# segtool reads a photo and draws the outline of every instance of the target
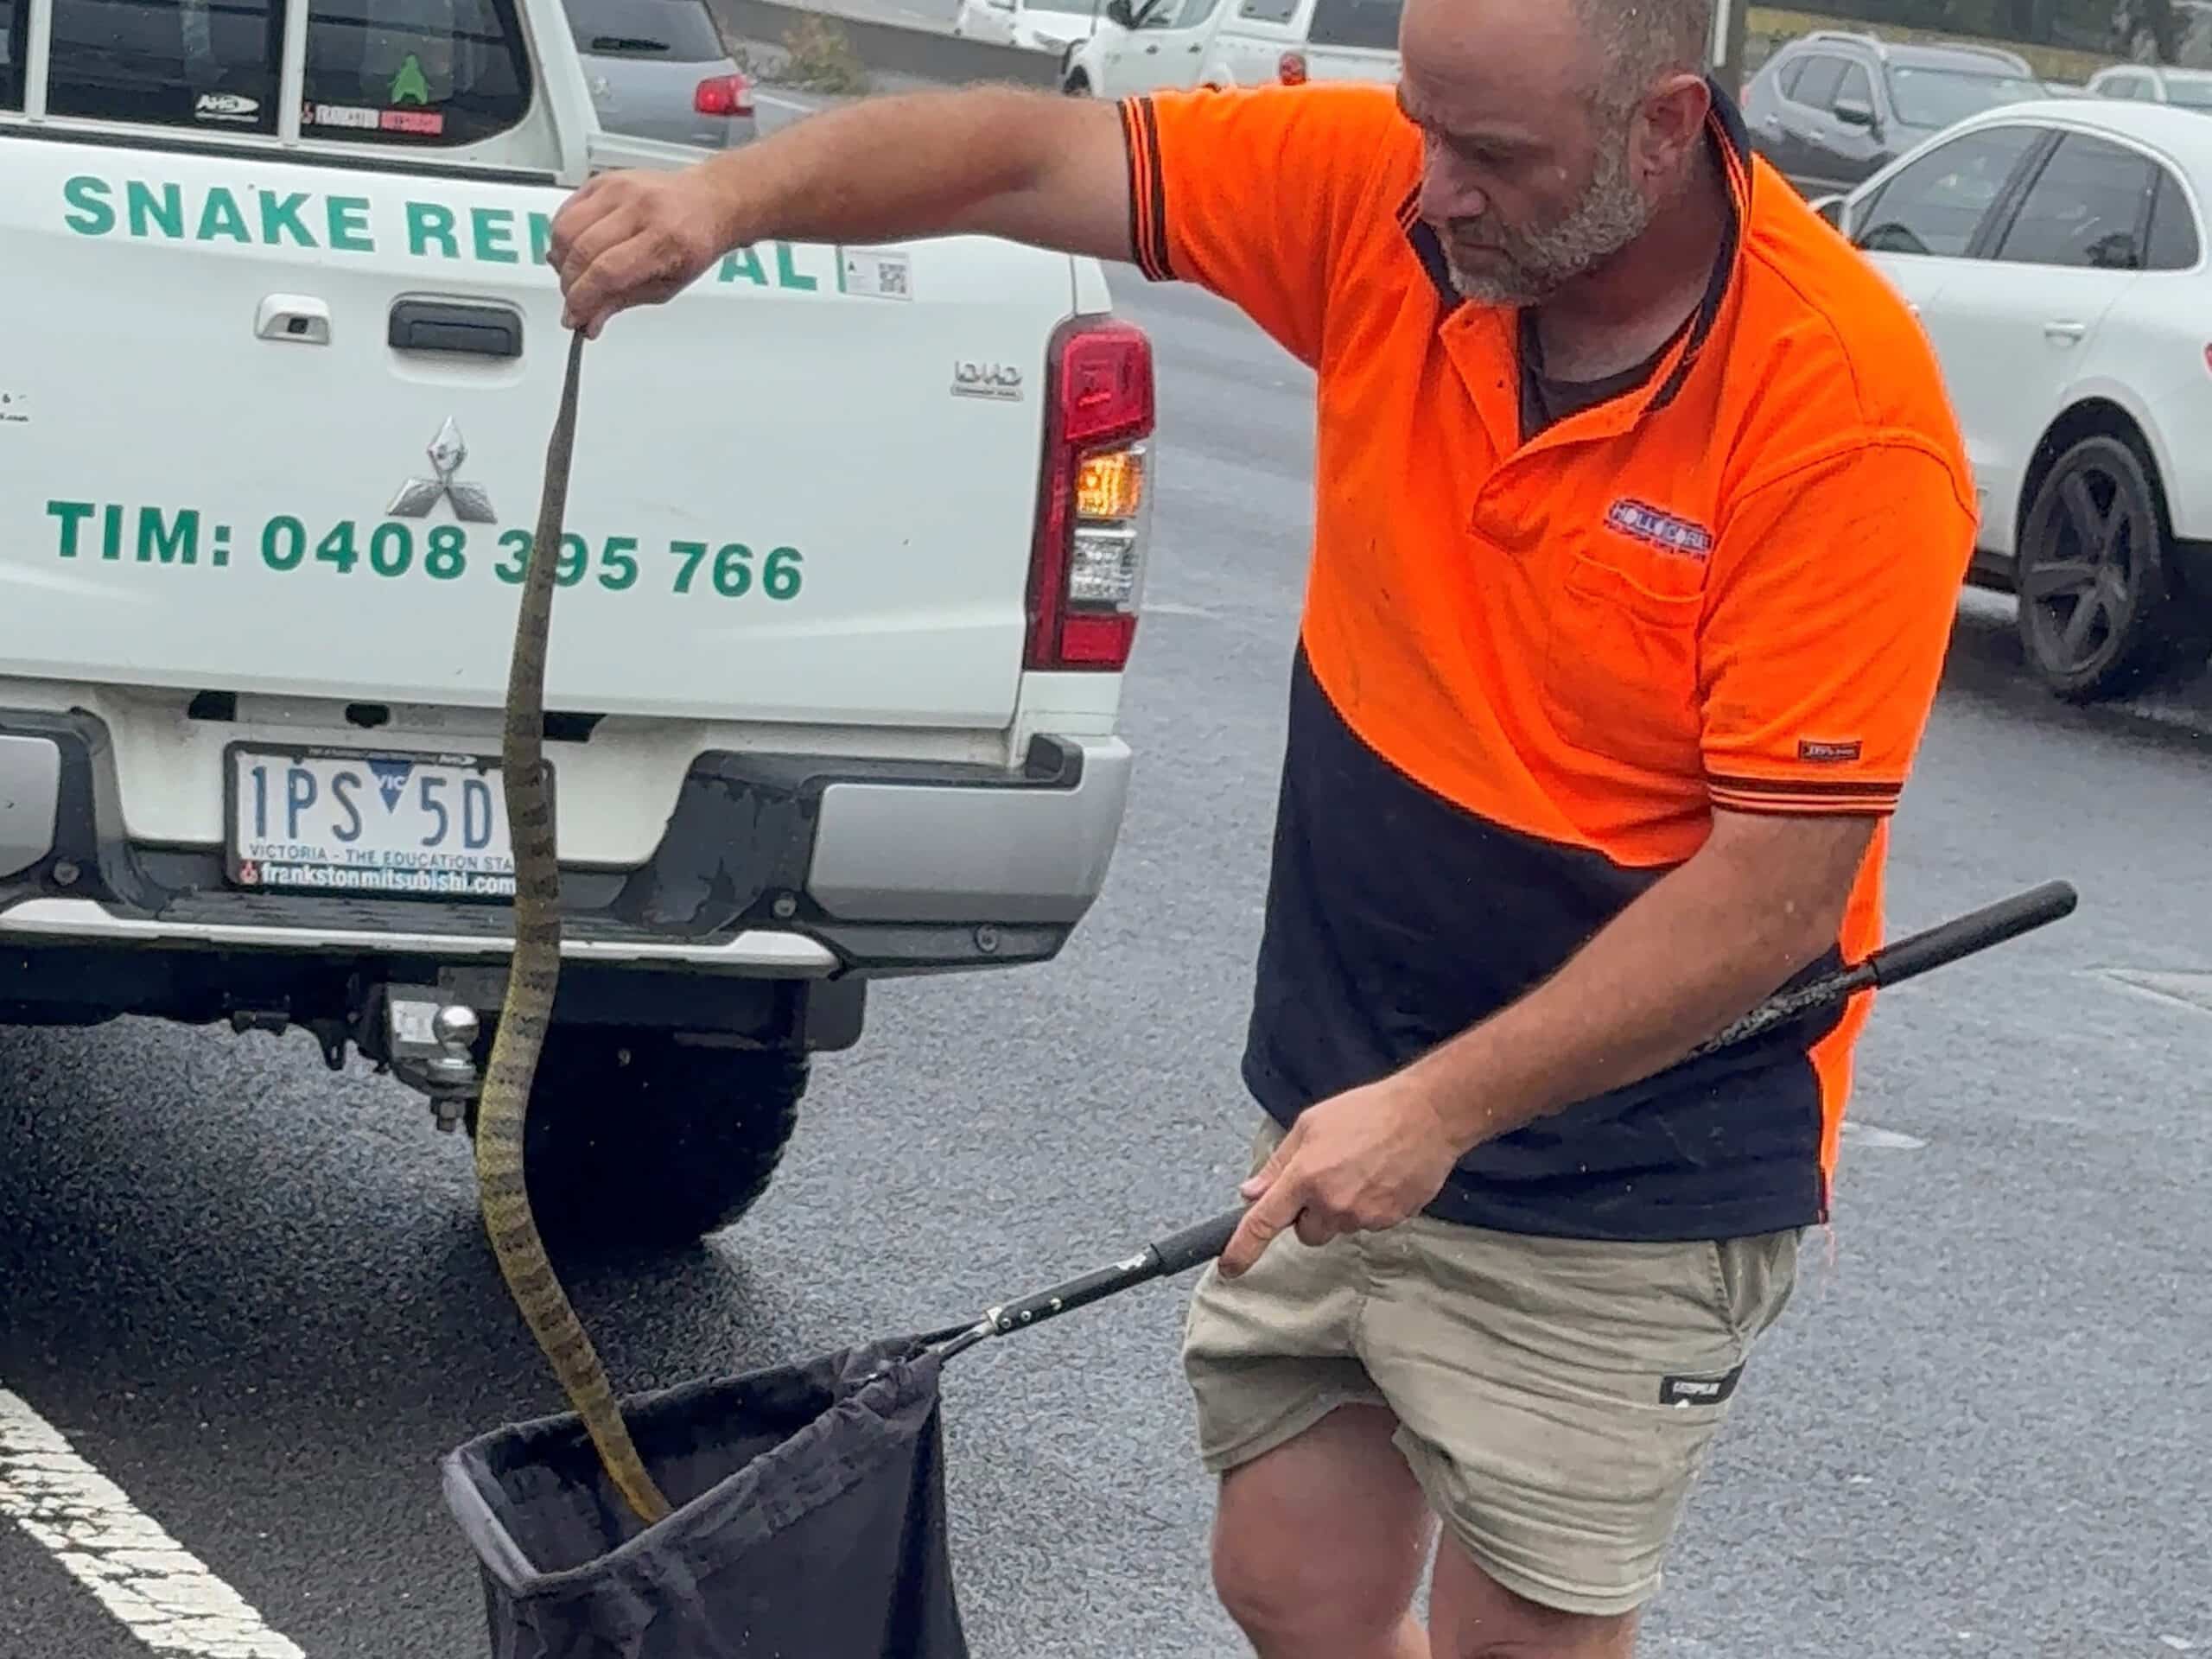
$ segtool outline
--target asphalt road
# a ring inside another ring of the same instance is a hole
[[[2000,602],[1971,600],[1896,842],[1892,925],[1906,930],[2055,875],[2080,885],[2083,907],[2069,922],[1886,997],[1866,1042],[1856,1121],[1833,1234],[1813,1242],[1796,1301],[1762,1355],[1691,1514],[1645,1652],[1714,1659],[2161,1655],[2212,1647],[2205,1287],[2211,1255],[2212,885],[2204,879],[2212,753],[2201,709],[2062,711],[2022,682]],[[640,1276],[584,1278],[570,1287],[622,1387],[657,1385],[957,1319],[1229,1202],[1250,1123],[1236,1079],[1308,505],[1308,377],[1217,303],[1118,275],[1119,293],[1158,340],[1163,403],[1159,539],[1126,721],[1143,760],[1107,894],[1062,960],[1039,969],[885,989],[861,1048],[825,1061],[786,1172],[758,1215],[707,1249]],[[186,1551],[311,1659],[459,1659],[485,1651],[478,1586],[435,1484],[438,1458],[480,1429],[561,1404],[481,1243],[463,1141],[434,1135],[416,1097],[355,1071],[327,1075],[308,1041],[128,1024],[90,1033],[0,1032],[0,1379]],[[962,1357],[946,1379],[957,1560],[978,1659],[1195,1659],[1240,1651],[1205,1587],[1206,1505],[1174,1361],[1180,1291],[1155,1286]],[[24,1659],[144,1659],[147,1649],[23,1529],[0,1518],[0,1655]]]

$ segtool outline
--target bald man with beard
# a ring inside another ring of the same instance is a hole
[[[1289,690],[1281,789],[1243,1077],[1258,1110],[1242,1229],[1195,1288],[1183,1351],[1205,1466],[1220,1479],[1211,1565],[1218,1595],[1263,1659],[1615,1659],[1630,1654],[1694,1478],[1760,1338],[1789,1300],[1802,1233],[1824,1222],[1864,999],[1708,1058],[1690,1052],[1766,996],[1878,944],[1886,836],[1932,703],[1975,527],[1974,493],[1935,362],[1916,324],[1881,280],[1751,151],[1735,109],[1702,71],[1712,20],[1706,0],[1406,0],[1400,84],[1154,92],[1107,104],[992,87],[861,100],[682,171],[601,176],[564,205],[550,238],[570,325],[595,336],[624,308],[668,301],[734,247],[770,238],[851,244],[980,232],[1132,265],[1224,296],[1317,374],[1315,536]],[[1411,1612],[1433,1545],[1428,1627]]]

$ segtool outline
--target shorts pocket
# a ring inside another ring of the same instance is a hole
[[[1570,555],[1548,611],[1540,696],[1558,736],[1577,748],[1654,770],[1694,771],[1700,764],[1698,699],[1698,634],[1703,604],[1703,566],[1690,559],[1654,552],[1641,557],[1630,548],[1617,561],[1581,551]]]
[[[1710,1247],[1717,1300],[1738,1342],[1747,1347],[1780,1317],[1794,1290],[1801,1229],[1713,1242]]]

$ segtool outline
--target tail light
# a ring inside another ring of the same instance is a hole
[[[1045,448],[1030,582],[1026,666],[1033,670],[1122,670],[1129,658],[1136,627],[1152,505],[1148,460],[1156,408],[1149,338],[1133,324],[1093,317],[1071,320],[1054,333],[1047,364]]]
[[[1281,54],[1278,66],[1279,80],[1285,86],[1297,86],[1305,84],[1307,79],[1307,67],[1303,54],[1294,51],[1288,51]]]
[[[734,117],[750,116],[753,112],[750,85],[743,75],[734,73],[701,80],[695,92],[695,111],[701,115],[716,117]]]

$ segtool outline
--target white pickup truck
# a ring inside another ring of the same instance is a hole
[[[567,341],[545,251],[550,215],[592,170],[686,163],[696,152],[602,131],[558,0],[0,0],[0,286],[10,319],[0,389],[0,1022],[80,1025],[127,1014],[314,1035],[334,1070],[352,1047],[429,1096],[439,1125],[467,1123],[504,988],[512,875],[497,769],[505,675]],[[855,1042],[871,979],[1036,963],[1054,956],[1098,894],[1121,825],[1132,755],[1116,727],[1143,572],[1154,381],[1146,337],[1112,315],[1100,266],[993,240],[953,238],[882,249],[770,244],[739,251],[673,303],[624,316],[588,349],[548,676],[546,734],[565,880],[566,967],[534,1109],[528,1180],[548,1237],[566,1248],[680,1245],[729,1224],[763,1192],[792,1128],[811,1052]]]

